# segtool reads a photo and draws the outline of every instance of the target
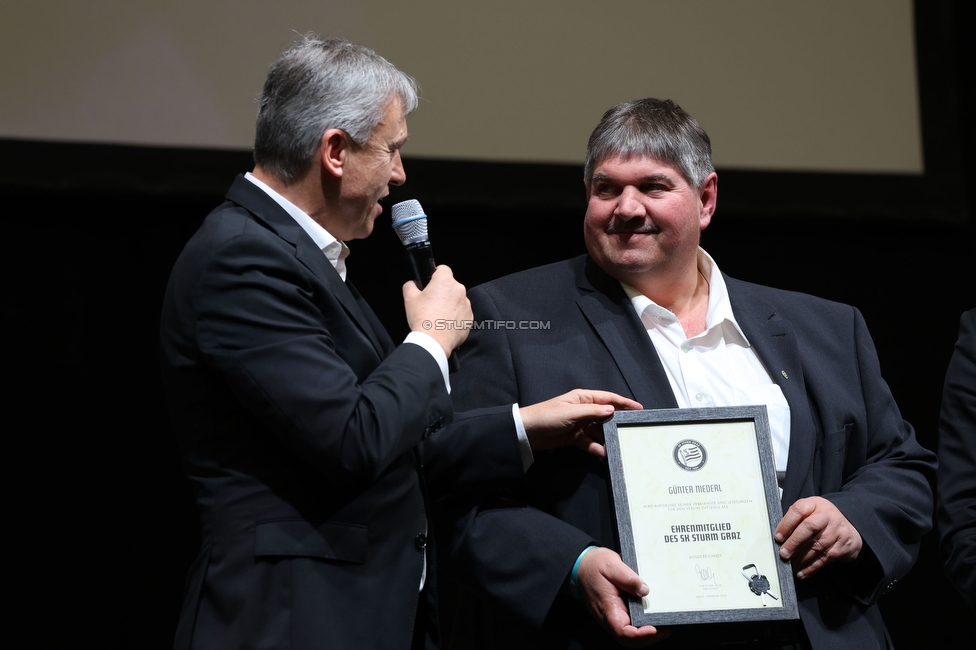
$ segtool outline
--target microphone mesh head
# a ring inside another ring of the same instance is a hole
[[[411,199],[393,205],[391,211],[393,226],[402,244],[407,245],[428,241],[427,226],[427,217],[419,201]]]

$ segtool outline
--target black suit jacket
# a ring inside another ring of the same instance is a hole
[[[938,525],[941,538],[941,550],[947,573],[952,583],[966,598],[972,607],[976,607],[976,309],[965,312],[961,317],[959,335],[947,372],[944,386],[939,433],[939,461],[937,500]]]
[[[726,279],[732,308],[741,327],[791,407],[791,441],[782,502],[784,509],[801,497],[820,495],[834,502],[862,535],[866,549],[857,564],[832,566],[797,586],[803,624],[814,648],[885,648],[887,633],[876,605],[878,597],[913,565],[921,536],[931,527],[934,456],[917,444],[912,429],[902,418],[881,375],[875,349],[860,314],[854,308],[799,294]],[[461,350],[461,373],[453,380],[455,403],[461,408],[513,400],[530,404],[578,387],[609,390],[634,398],[648,409],[677,407],[666,374],[645,330],[618,282],[584,256],[503,278],[470,290],[476,320],[543,321],[533,329],[476,329]],[[454,529],[454,565],[462,580],[471,583],[505,567],[520,579],[487,592],[508,611],[485,602],[475,605],[471,620],[488,620],[487,647],[614,647],[611,641],[559,587],[579,550],[591,540],[616,549],[606,462],[572,447],[538,454],[527,475],[528,492],[523,501],[560,519],[555,524],[513,500],[467,514]],[[545,546],[508,542],[529,521],[539,528],[538,540],[549,540]],[[539,566],[546,572],[532,574],[527,567]],[[520,562],[527,568],[522,572],[510,568]]]
[[[433,465],[430,478],[435,485],[446,478],[458,492],[493,479],[521,480],[521,464],[509,408],[471,415],[444,431],[454,412],[437,363],[418,345],[395,345],[356,289],[345,283],[302,228],[265,193],[239,176],[222,204],[210,214],[178,258],[166,292],[161,324],[163,377],[186,471],[195,489],[204,534],[201,551],[189,574],[176,648],[410,648],[424,564],[427,523],[418,443],[428,437]],[[460,473],[453,464],[476,456],[479,461]]]

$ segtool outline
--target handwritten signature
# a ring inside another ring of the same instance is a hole
[[[702,567],[696,563],[695,568],[696,571],[699,575],[700,580],[703,582],[710,581],[714,584],[716,580],[716,576],[709,567]]]

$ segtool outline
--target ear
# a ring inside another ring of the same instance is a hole
[[[348,158],[351,142],[347,134],[339,129],[330,129],[323,134],[320,150],[320,158],[323,170],[337,178],[341,177]]]
[[[704,230],[709,224],[712,216],[717,206],[717,174],[713,171],[703,183],[699,192],[701,205],[700,220],[700,230]]]

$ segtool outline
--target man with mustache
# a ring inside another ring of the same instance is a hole
[[[741,282],[723,275],[698,241],[715,213],[718,189],[709,138],[694,119],[670,100],[644,99],[611,107],[589,139],[584,175],[588,205],[582,227],[588,255],[504,277],[469,291],[476,319],[550,321],[550,330],[475,330],[460,351],[461,373],[454,378],[456,404],[463,409],[507,401],[538,401],[580,384],[631,396],[648,409],[764,404],[768,411],[783,514],[774,534],[782,558],[792,560],[801,617],[798,624],[717,630],[712,628],[674,630],[689,647],[711,647],[734,641],[741,648],[887,648],[889,640],[876,600],[912,567],[922,535],[931,527],[934,455],[917,444],[911,426],[903,420],[880,373],[876,352],[860,313],[855,308],[804,295]],[[566,449],[537,453],[527,475],[528,490],[459,518],[453,559],[462,581],[478,593],[477,580],[489,573],[517,576],[501,591],[484,593],[469,604],[471,638],[458,647],[525,648],[614,648],[615,642],[582,614],[583,606],[565,590],[557,567],[591,546],[616,548],[606,461]],[[527,505],[557,516],[559,523],[539,519],[536,538],[549,541],[544,551],[531,544],[503,544],[533,512]],[[552,566],[549,577],[519,569],[531,566]],[[673,588],[643,576],[652,591]]]

